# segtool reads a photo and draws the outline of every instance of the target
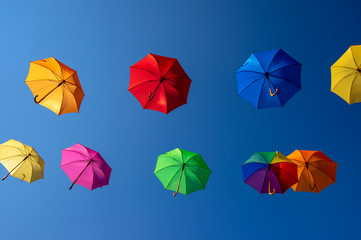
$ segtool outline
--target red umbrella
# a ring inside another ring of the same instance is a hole
[[[179,63],[176,58],[170,58],[149,53],[147,56],[137,63],[130,67],[130,81],[128,90],[138,99],[144,109],[150,109],[162,112],[167,114],[176,108],[187,103],[187,99],[190,86],[191,80],[185,72]]]

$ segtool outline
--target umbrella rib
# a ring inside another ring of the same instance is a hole
[[[165,84],[161,85],[163,86],[165,97],[166,100],[167,98],[167,94],[165,86]],[[168,101],[165,101],[166,107],[166,112],[168,113],[169,112],[168,109]]]
[[[275,53],[275,54],[272,59],[268,67],[267,73],[268,72],[269,72],[271,65],[272,65],[277,54],[279,53],[280,49]]]
[[[357,69],[345,66],[331,66],[331,68],[334,68],[339,67],[348,69],[352,70],[356,70]]]
[[[31,62],[38,65],[48,70],[53,73],[54,76],[60,81],[61,81],[61,78],[54,72],[49,68],[46,67],[42,65],[35,62]]]
[[[260,100],[261,96],[261,92],[262,93],[265,82],[264,80],[259,94],[257,105],[257,110],[259,107]]]
[[[357,75],[358,72],[355,72],[355,75],[351,85],[350,91],[349,100],[351,103],[351,99],[352,89],[354,84],[358,76],[358,73]]]
[[[309,165],[317,169],[322,172],[330,178],[335,182],[337,180],[334,179],[328,174],[318,167],[314,165],[310,164]]]
[[[271,71],[270,73],[277,71],[284,68],[292,66],[301,65],[302,67],[302,64],[298,63],[294,63],[296,64],[292,64],[281,67],[277,69]]]
[[[82,153],[78,151],[71,150],[67,149],[62,150],[64,151],[68,151],[76,153],[82,156],[87,160],[89,160],[88,157],[90,156],[87,156]]]
[[[173,165],[168,165],[159,169],[158,170],[154,172],[154,174],[159,172],[169,167],[183,166],[180,164],[175,164]]]
[[[171,65],[164,75],[163,74],[164,78],[168,73],[170,70],[174,65],[177,60],[178,59],[174,59],[173,63]]]
[[[32,80],[27,80],[28,84],[29,82],[44,81],[52,81],[58,83],[59,81],[60,80],[48,79],[36,79]]]
[[[153,79],[155,80],[151,80],[140,83],[130,88],[127,89],[130,90],[143,84],[155,81],[161,81],[158,79]]]
[[[261,79],[265,77],[264,76],[260,76],[260,77],[255,79],[254,81],[249,84],[243,89],[238,93],[239,95],[244,91],[250,86],[256,82],[256,81],[263,80]]]
[[[259,74],[264,75],[264,71],[263,73],[261,72],[254,71],[248,70],[240,70],[235,73],[249,72]]]
[[[66,166],[72,164],[80,162],[87,162],[90,160],[74,160],[74,161],[64,164],[60,165],[60,167]]]
[[[166,81],[163,81],[172,87],[174,89],[175,89],[178,94],[182,97],[186,104],[187,102],[187,101],[185,97],[172,85]]]
[[[266,71],[259,59],[255,54],[253,54],[257,60],[259,64],[262,68],[265,73]],[[273,58],[274,58],[274,57],[273,56]]]
[[[274,75],[270,74],[271,77],[274,77],[280,79],[289,83],[295,86],[300,89],[300,87],[293,83],[282,77],[281,77]]]
[[[293,176],[287,171],[279,167],[274,164],[273,163],[272,167],[276,167],[277,168],[281,171],[282,171],[286,173],[291,177],[297,181],[299,180]]]
[[[355,74],[357,72],[351,72],[351,73],[345,76],[339,80],[331,90],[331,91],[341,82],[346,78],[352,76],[352,74]]]
[[[352,47],[350,47],[351,53],[355,66],[358,67],[358,66],[355,59],[353,54]]]
[[[203,184],[200,180],[198,176],[188,167],[187,168],[187,164],[185,167],[195,176],[196,176],[197,179],[203,188],[204,189],[205,189],[205,185],[203,185]]]
[[[25,153],[24,152],[24,150],[20,148],[14,146],[8,145],[1,145],[5,147],[10,147],[18,149],[21,153],[25,154],[28,153],[25,151]]]
[[[59,61],[54,58],[58,65],[60,69],[61,74],[61,76],[62,74],[61,79],[64,79],[63,69],[62,68],[59,62]]]
[[[148,72],[159,78],[161,78],[161,76],[147,69],[142,68],[138,67],[131,66],[130,68],[133,68],[143,70]]]
[[[166,190],[167,188],[172,181],[175,177],[180,170],[181,172],[181,168],[177,170],[177,171],[167,184],[165,188]]]

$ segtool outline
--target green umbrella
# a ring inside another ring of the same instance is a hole
[[[206,164],[201,156],[201,155],[191,152],[177,148],[169,152],[163,154],[159,156],[154,174],[157,176],[165,188],[166,189],[174,191],[173,196],[176,196],[178,192],[179,192],[185,195],[205,188],[206,184],[211,173],[211,171]]]

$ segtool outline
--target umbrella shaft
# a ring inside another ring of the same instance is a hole
[[[31,155],[29,154],[19,163],[10,171],[9,172],[6,176],[1,179],[4,180],[12,173],[10,172],[12,172],[21,164]]]
[[[35,96],[34,101],[37,103],[39,103],[43,100],[50,94],[65,82],[65,80],[64,80],[60,83],[54,88],[49,92],[42,98],[38,101],[36,99],[38,95]]]
[[[163,81],[164,79],[164,77],[163,77],[158,84],[154,91],[149,94],[149,100],[152,100],[159,87]]]
[[[93,160],[94,159],[91,159],[86,166],[82,171],[77,177],[70,187],[69,190],[73,189],[72,188],[79,178],[83,173],[86,169],[91,163]]]

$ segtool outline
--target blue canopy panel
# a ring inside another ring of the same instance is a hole
[[[260,169],[266,167],[268,167],[269,164],[259,163],[250,163],[242,165],[243,179],[245,181],[254,173],[258,171]]]

